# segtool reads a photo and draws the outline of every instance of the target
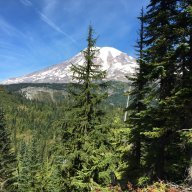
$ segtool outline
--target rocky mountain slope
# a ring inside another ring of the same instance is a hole
[[[10,93],[18,95],[18,94],[30,100],[35,100],[45,102],[56,102],[56,103],[64,101],[68,94],[68,86],[71,86],[67,83],[62,84],[60,83],[56,84],[56,83],[23,83],[19,84],[9,84],[1,86],[3,87]],[[109,93],[108,94],[108,98],[103,102],[111,105],[120,106],[125,106],[127,98],[126,92],[127,92],[129,88],[129,84],[127,82],[113,81],[109,81],[105,83],[106,87],[102,88],[103,92]]]
[[[106,70],[107,72],[106,80],[110,80],[123,81],[123,82],[127,81],[126,77],[124,76],[128,75],[128,76],[134,73],[137,67],[137,65],[136,60],[132,57],[114,48],[110,47],[101,47],[103,48],[98,48],[99,50],[97,57],[94,62],[102,66],[101,68],[102,70]],[[0,82],[3,84],[8,84],[29,83],[67,83],[72,81],[72,73],[70,72],[70,68],[71,64],[82,64],[83,66],[84,61],[84,57],[82,52],[80,52],[72,58],[60,64],[54,65],[48,68],[23,76],[24,77],[13,78]]]

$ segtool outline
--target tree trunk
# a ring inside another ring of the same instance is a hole
[[[164,172],[165,156],[165,151],[164,136],[162,139],[161,137],[158,144],[159,146],[157,148],[156,163],[155,167],[156,171],[156,175],[158,179],[163,180],[164,178]]]

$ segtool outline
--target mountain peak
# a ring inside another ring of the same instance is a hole
[[[99,47],[100,56],[103,57],[107,57],[109,53],[113,56],[111,57],[114,57],[119,56],[122,52],[112,47],[101,47],[100,49]]]
[[[132,75],[135,71],[137,67],[137,65],[136,60],[132,57],[112,47],[96,47],[99,51],[97,56],[94,62],[100,65],[102,70],[106,70],[107,74],[105,81],[106,80],[127,81],[126,76]],[[64,62],[36,72],[23,76],[24,77],[13,78],[3,81],[2,84],[7,84],[28,83],[67,83],[72,81],[72,74],[70,70],[70,67],[73,62],[74,66],[76,64],[84,64],[84,56],[82,52],[81,52],[76,55],[70,59]]]

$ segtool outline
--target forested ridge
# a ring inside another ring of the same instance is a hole
[[[139,17],[140,27],[136,44],[137,60],[139,65],[135,75],[127,77],[129,90],[124,97],[128,97],[128,105],[124,107],[120,105],[111,105],[106,101],[108,97],[107,88],[108,84],[104,80],[106,73],[100,70],[100,66],[93,62],[99,50],[96,47],[97,40],[93,28],[89,26],[87,38],[87,47],[83,52],[85,59],[84,65],[72,65],[73,79],[78,83],[68,83],[67,88],[67,94],[56,102],[48,101],[29,100],[15,92],[21,85],[4,86],[0,87],[0,172],[0,192],[43,192],[104,191],[144,191],[153,192],[157,191],[168,192],[191,191],[192,179],[192,11],[191,0],[151,0],[147,8],[142,10]],[[57,85],[45,85],[49,86],[55,86],[59,89]],[[120,99],[115,96],[115,100]]]

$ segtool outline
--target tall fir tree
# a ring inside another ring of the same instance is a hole
[[[182,142],[182,134],[185,129],[189,130],[191,122],[190,92],[191,88],[191,49],[190,45],[191,37],[191,26],[190,1],[177,1],[173,0],[169,1],[165,0],[151,0],[149,5],[147,8],[147,12],[143,19],[145,25],[143,45],[144,45],[145,49],[143,57],[146,65],[146,67],[141,76],[145,79],[145,89],[143,102],[145,107],[137,120],[133,125],[137,125],[140,121],[142,126],[143,144],[145,153],[141,156],[145,163],[145,170],[151,170],[148,174],[151,179],[168,179],[176,181],[183,179],[186,168],[190,161],[190,155],[185,155],[190,153],[190,146],[185,145],[187,150],[183,150],[181,147]],[[175,151],[179,151],[182,155],[178,158]]]
[[[87,41],[87,48],[82,52],[85,61],[83,65],[72,65],[71,70],[73,73],[73,79],[79,83],[73,85],[69,92],[72,100],[72,103],[69,110],[66,114],[64,126],[64,134],[63,139],[64,141],[65,159],[63,166],[64,188],[67,191],[90,191],[97,187],[106,185],[110,183],[110,172],[114,169],[113,164],[114,159],[112,157],[110,140],[111,138],[109,128],[102,123],[102,117],[105,113],[98,106],[106,95],[101,92],[99,84],[101,84],[101,80],[105,77],[105,72],[100,70],[100,65],[94,63],[94,60],[97,56],[99,50],[95,47],[96,41],[93,36],[93,29],[90,25]]]
[[[146,56],[145,58],[148,65],[148,72],[145,74],[147,78],[148,87],[150,91],[148,91],[146,99],[147,108],[145,111],[144,119],[143,120],[146,127],[145,133],[148,149],[148,165],[150,165],[149,169],[154,170],[151,174],[155,177],[160,179],[164,179],[165,174],[166,154],[166,149],[169,144],[171,136],[173,135],[174,129],[172,125],[169,106],[168,106],[166,101],[171,95],[174,88],[175,82],[175,62],[173,58],[174,52],[174,42],[173,27],[175,23],[174,18],[176,6],[176,0],[167,1],[169,0],[151,0],[149,5],[148,10],[144,18],[146,26],[145,36]]]
[[[177,147],[177,151],[180,151],[182,161],[180,160],[182,164],[180,172],[185,173],[187,165],[189,168],[192,163],[192,152],[191,148],[192,148],[190,140],[192,140],[191,132],[192,132],[191,128],[192,120],[192,96],[191,98],[192,92],[192,69],[191,65],[192,61],[192,19],[191,0],[182,0],[178,2],[178,11],[176,17],[176,31],[175,29],[176,45],[175,56],[177,64],[177,79],[173,97],[172,98],[172,105],[174,105],[174,117],[177,123],[177,129],[179,132],[179,142],[186,147]],[[192,176],[189,175],[190,181]],[[190,175],[190,170],[188,174]]]
[[[141,155],[142,145],[142,133],[141,135],[142,129],[142,123],[140,115],[141,116],[142,112],[145,108],[144,98],[145,96],[145,86],[147,81],[145,75],[147,71],[147,66],[144,59],[144,10],[142,7],[141,13],[139,19],[140,23],[139,38],[137,42],[136,49],[138,55],[137,62],[139,66],[137,70],[136,69],[136,74],[132,77],[128,77],[129,81],[131,81],[131,91],[127,94],[130,94],[131,101],[130,104],[126,110],[128,110],[128,114],[127,123],[128,123],[130,128],[131,128],[131,136],[130,141],[133,147],[132,150],[131,160],[130,163],[132,170],[127,171],[131,173],[130,177],[134,180],[133,176],[133,172],[135,172],[135,177],[137,177],[142,174],[141,173],[141,159],[142,153]]]

